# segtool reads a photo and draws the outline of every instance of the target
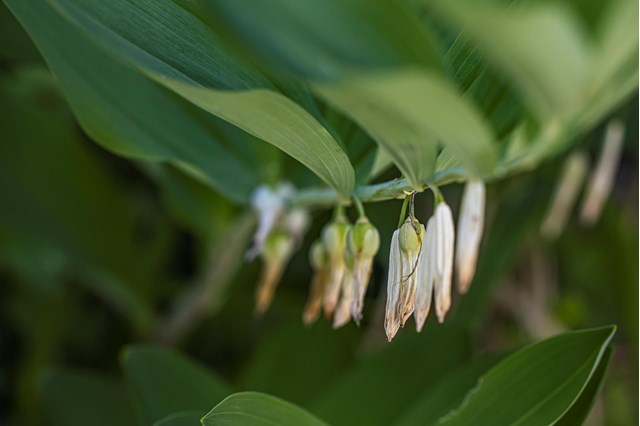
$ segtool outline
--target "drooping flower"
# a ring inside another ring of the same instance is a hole
[[[388,341],[391,341],[398,331],[400,327],[400,319],[398,313],[398,307],[400,295],[400,285],[402,281],[402,264],[400,252],[399,239],[399,230],[395,230],[392,236],[390,248],[389,265],[387,288],[387,300],[385,314],[385,330]]]
[[[439,322],[442,323],[451,305],[451,282],[453,266],[454,230],[453,219],[451,211],[448,205],[444,202],[440,202],[435,208],[434,217],[435,232],[432,252],[428,255],[434,257],[433,261],[434,286],[436,315]]]
[[[362,217],[356,223],[349,232],[347,240],[348,244],[348,251],[352,257],[353,263],[352,271],[353,275],[353,302],[350,309],[351,315],[357,324],[362,317],[362,312],[364,303],[364,299],[370,278],[373,260],[379,249],[380,240],[378,231],[366,218]]]
[[[422,251],[417,272],[417,285],[415,297],[415,310],[414,315],[416,323],[416,331],[421,331],[428,316],[431,306],[434,288],[434,281],[435,259],[434,252],[435,254],[435,218],[432,217],[428,220],[422,246]]]
[[[400,229],[399,240],[402,265],[402,279],[400,291],[399,312],[401,316],[401,326],[403,326],[413,313],[414,309],[414,299],[417,281],[419,261],[419,257],[421,253],[422,243],[424,235],[424,226],[414,219],[407,219]]]
[[[462,294],[467,292],[475,273],[480,243],[482,236],[484,224],[485,196],[485,187],[483,182],[478,180],[468,181],[465,186],[462,198],[461,207],[458,223],[458,241],[456,247],[456,261],[457,283],[458,291]]]
[[[322,306],[325,289],[329,276],[329,257],[322,241],[317,241],[312,244],[310,251],[310,261],[313,271],[314,271],[308,300],[303,313],[303,321],[306,325],[310,325],[316,321],[319,315]]]
[[[275,230],[270,233],[265,242],[260,253],[264,263],[261,276],[257,287],[255,312],[259,315],[263,314],[269,308],[277,286],[282,276],[283,271],[293,252],[294,246],[293,240],[288,232],[280,230]]]
[[[336,329],[341,327],[348,323],[351,317],[351,309],[354,299],[354,283],[355,279],[354,268],[354,259],[348,250],[345,254],[345,263],[346,269],[343,275],[340,291],[340,299],[334,314],[333,323],[333,328]]]
[[[588,158],[585,152],[581,151],[575,152],[566,160],[555,190],[552,201],[545,216],[545,218],[541,226],[541,232],[544,237],[551,239],[557,238],[562,232],[566,224],[575,202],[580,192],[588,167]]]
[[[603,146],[594,172],[591,177],[587,190],[587,194],[582,206],[580,216],[581,222],[585,225],[593,225],[599,218],[605,203],[612,189],[622,153],[625,130],[624,124],[617,120],[609,122],[606,131]]]
[[[277,223],[284,210],[285,204],[285,200],[292,195],[294,190],[293,186],[287,183],[283,183],[274,189],[266,185],[262,185],[256,188],[251,197],[251,205],[257,215],[258,225],[255,232],[252,246],[246,254],[247,260],[252,260],[261,252],[266,240]]]
[[[414,310],[414,300],[417,278],[420,273],[418,269],[420,264],[419,259],[421,254],[422,242],[424,235],[424,226],[414,219],[407,219],[400,229],[396,230],[393,235],[390,250],[389,273],[387,288],[387,303],[385,315],[385,330],[389,341],[391,341],[401,326],[403,326]]]
[[[346,243],[347,236],[350,226],[344,218],[339,217],[324,228],[322,236],[323,242],[329,256],[329,278],[326,285],[323,301],[323,309],[326,317],[332,317],[339,299],[341,285],[346,269],[345,259]]]

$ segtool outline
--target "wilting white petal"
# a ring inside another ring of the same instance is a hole
[[[551,203],[541,228],[541,233],[547,238],[557,238],[565,227],[568,217],[572,210],[576,199],[579,193],[587,171],[588,165],[588,159],[586,153],[579,151],[574,153],[566,160]]]
[[[403,281],[401,287],[399,311],[401,320],[401,325],[402,327],[414,312],[414,301],[416,289],[419,263],[419,258],[421,254],[421,250],[409,253],[405,253],[401,252],[402,266],[402,277]]]
[[[433,255],[435,251],[435,220],[432,216],[427,223],[417,274],[417,283],[415,297],[415,318],[417,332],[421,331],[429,313],[431,305],[433,292],[434,280],[435,256]]]
[[[600,216],[603,207],[611,191],[615,178],[622,152],[623,142],[625,130],[623,123],[617,120],[609,122],[607,127],[603,146],[598,163],[590,181],[587,191],[587,195],[582,208],[580,217],[583,224],[588,225],[595,223]]]
[[[436,310],[436,314],[439,322],[443,322],[446,315],[451,305],[451,280],[453,264],[454,230],[453,219],[451,211],[449,207],[446,203],[442,202],[437,205],[434,215],[435,217],[435,250],[434,286]]]
[[[351,313],[354,320],[358,325],[362,317],[362,313],[365,295],[368,285],[372,269],[373,259],[361,257],[356,259],[354,263],[354,288],[353,301],[351,309]]]
[[[387,301],[385,315],[385,330],[388,340],[391,341],[396,334],[400,327],[400,321],[397,309],[398,305],[402,276],[399,240],[399,230],[395,230],[393,234],[390,247],[389,268],[387,287]]]
[[[317,320],[322,307],[324,291],[328,280],[328,270],[318,270],[320,271],[315,271],[312,279],[309,297],[305,306],[303,314],[303,321],[305,325],[311,325]]]
[[[330,261],[329,266],[329,277],[325,289],[323,307],[326,317],[332,317],[339,299],[340,289],[346,269],[345,259],[346,241],[350,226],[346,223],[340,221],[331,223],[324,228],[323,233],[323,242],[328,253]]]
[[[348,323],[351,317],[351,307],[353,303],[354,291],[354,275],[352,270],[347,269],[343,278],[341,288],[340,301],[334,315],[333,328],[336,329]]]
[[[378,230],[374,226],[370,224],[367,218],[361,216],[349,232],[347,240],[348,251],[352,256],[354,262],[353,266],[354,280],[354,296],[351,313],[354,320],[358,325],[362,315],[365,295],[370,278],[373,259],[378,251],[380,242]]]
[[[256,300],[255,313],[259,315],[263,314],[269,308],[277,286],[280,280],[285,267],[289,260],[293,252],[293,242],[291,238],[287,233],[277,231],[269,235],[261,252],[264,263],[261,276],[256,291]]]
[[[483,181],[469,181],[465,186],[462,199],[458,225],[458,241],[456,247],[456,262],[458,291],[463,294],[467,292],[473,278],[475,272],[479,248],[484,226],[485,194],[485,187]]]

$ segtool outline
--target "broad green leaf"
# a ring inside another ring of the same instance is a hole
[[[231,393],[228,386],[204,367],[171,350],[150,346],[129,346],[122,354],[122,362],[128,381],[137,401],[142,414],[151,424],[167,416],[181,411],[206,410]]]
[[[463,100],[450,85],[434,74],[416,70],[406,70],[380,74],[364,75],[334,84],[314,84],[316,91],[335,107],[352,117],[390,154],[403,173],[415,184],[428,182],[433,172],[436,142],[440,142],[450,149],[472,173],[484,175],[492,173],[496,159],[491,130],[487,127],[473,105]]]
[[[66,0],[48,0],[60,14],[83,30],[84,34],[117,57],[138,69],[146,75],[203,109],[242,129],[248,133],[273,145],[295,158],[344,195],[349,196],[354,186],[354,171],[346,155],[327,130],[305,109],[276,91],[266,79],[234,56],[228,47],[199,20],[184,9],[169,0],[118,0],[107,3],[97,0],[70,1]]]
[[[403,330],[392,343],[363,359],[320,394],[310,406],[312,412],[334,425],[352,425],[356,424],[377,425],[387,425],[400,416],[429,389],[431,385],[464,363],[470,357],[470,348],[466,333],[456,328],[427,324],[427,330],[418,335],[414,330]]]
[[[520,350],[495,366],[483,376],[461,405],[439,422],[444,425],[490,424],[495,425],[531,425],[552,424],[560,419],[577,400],[598,368],[603,359],[606,349],[615,331],[614,326],[595,329],[566,333],[529,346]]]
[[[591,411],[593,405],[602,387],[611,359],[613,348],[609,346],[606,351],[587,385],[583,390],[579,397],[570,408],[555,425],[558,426],[571,426],[583,424]]]
[[[207,411],[197,410],[195,411],[185,411],[177,413],[172,414],[154,423],[153,426],[197,426],[201,424],[200,421]]]
[[[426,391],[401,417],[395,424],[404,426],[421,425],[435,425],[441,417],[461,404],[468,392],[476,385],[478,378],[497,362],[500,357],[496,356],[482,356],[456,369],[443,377]]]
[[[126,389],[123,384],[110,378],[86,372],[74,371],[54,371],[47,374],[44,378],[41,389],[41,396],[44,406],[47,423],[53,426],[83,426],[89,424],[96,426],[135,426],[137,423],[131,403],[128,399]]]
[[[556,3],[530,4],[513,6],[509,8],[489,3],[463,0],[449,1],[436,0],[431,3],[438,12],[464,30],[471,39],[477,40],[481,49],[498,68],[510,78],[523,97],[525,103],[544,119],[567,119],[583,99],[591,64],[591,53],[581,31],[571,14]]]
[[[426,29],[421,26],[419,20],[400,2],[391,2],[383,0],[310,0],[306,1],[282,0],[266,2],[255,0],[239,2],[231,0],[216,0],[208,2],[219,22],[219,26],[224,28],[255,57],[259,58],[267,66],[286,74],[292,74],[316,80],[338,79],[351,71],[361,71],[410,65],[416,65],[440,69],[441,61],[437,46]]]
[[[203,426],[262,426],[285,425],[308,426],[326,426],[324,422],[297,406],[278,398],[265,394],[254,392],[242,392],[231,395],[214,407],[202,420]]]
[[[121,155],[155,161],[167,161],[178,165],[235,201],[243,201],[261,180],[261,161],[256,157],[260,152],[263,144],[235,127],[204,112],[110,57],[98,47],[84,38],[83,34],[64,20],[44,1],[8,2],[36,42],[52,70],[59,80],[76,115],[87,133],[107,148]]]

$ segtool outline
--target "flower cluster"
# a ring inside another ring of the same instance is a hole
[[[366,217],[361,217],[354,225],[350,225],[345,217],[340,214],[337,218],[326,226],[323,230],[321,239],[313,244],[311,252],[311,263],[314,269],[311,292],[302,318],[307,325],[316,321],[322,308],[326,317],[333,317],[333,327],[337,328],[347,324],[352,317],[357,324],[361,319],[365,293],[369,282],[373,260],[379,248],[379,233]]]
[[[401,327],[414,315],[417,331],[422,331],[434,300],[436,319],[442,323],[451,307],[451,292],[453,272],[455,263],[458,291],[462,294],[467,292],[474,276],[484,223],[485,187],[483,181],[469,181],[464,188],[458,224],[458,240],[456,245],[453,214],[436,187],[436,206],[425,227],[415,216],[412,201],[409,215],[393,233],[390,247],[385,318],[385,330],[388,340],[392,340]],[[320,239],[311,244],[310,263],[314,271],[308,300],[303,312],[303,320],[307,325],[316,322],[322,310],[327,318],[332,318],[334,329],[343,326],[353,319],[358,325],[362,317],[364,299],[371,275],[373,260],[379,249],[380,239],[378,231],[365,216],[360,204],[360,218],[352,225],[339,207],[333,220],[324,227]],[[254,195],[254,208],[258,213],[259,223],[253,247],[248,254],[259,253],[266,264],[257,291],[256,312],[261,313],[268,308],[283,270],[308,225],[308,215],[304,210],[286,208],[285,198],[291,188],[282,186],[273,190],[262,188]]]

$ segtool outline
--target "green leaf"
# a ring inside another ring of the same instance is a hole
[[[468,360],[470,353],[469,343],[466,333],[457,328],[433,325],[427,325],[427,331],[417,335],[414,330],[405,330],[390,344],[362,360],[319,395],[310,406],[311,411],[331,423],[337,425],[352,425],[356,424],[377,425],[387,425],[396,419],[428,390],[430,386]]]
[[[159,420],[171,414],[189,410],[206,410],[231,393],[228,386],[204,367],[171,350],[150,346],[137,345],[128,347],[122,354],[122,363],[129,383],[137,400],[143,416],[151,423]]]
[[[602,387],[606,373],[610,363],[613,350],[611,346],[608,346],[603,356],[591,378],[579,397],[571,407],[562,417],[559,421],[554,424],[557,426],[567,426],[580,425],[584,423],[591,411],[593,405]]]
[[[326,80],[337,79],[350,72],[410,65],[417,65],[439,70],[442,65],[437,46],[426,29],[421,26],[419,20],[400,2],[391,2],[383,0],[339,0],[277,1],[265,2],[258,0],[239,2],[231,0],[217,0],[208,2],[218,20],[220,26],[227,29],[233,39],[244,46],[254,58],[258,58],[267,66],[282,72],[316,80]]]
[[[203,426],[262,426],[285,425],[308,426],[325,426],[325,423],[297,406],[278,398],[265,394],[254,392],[240,392],[228,397],[212,409],[202,420]]]
[[[552,424],[560,419],[576,401],[594,375],[603,359],[607,347],[615,331],[614,326],[595,329],[566,333],[532,345],[520,350],[497,365],[481,378],[475,388],[471,390],[462,405],[441,420],[439,424],[448,425],[488,424],[497,425],[531,425]]]
[[[393,157],[396,164],[414,185],[429,182],[434,169],[436,141],[440,142],[452,151],[473,174],[487,175],[493,171],[496,160],[493,144],[493,135],[471,103],[464,101],[445,81],[431,73],[415,70],[406,70],[381,74],[361,76],[335,84],[315,84],[316,91],[335,107],[352,117]]]
[[[206,411],[195,410],[197,411],[185,411],[177,413],[172,414],[154,423],[153,426],[196,426],[201,424],[200,421],[202,417],[206,414]]]
[[[543,119],[566,119],[582,101],[592,63],[589,49],[582,33],[573,16],[556,3],[518,5],[508,8],[488,2],[477,2],[464,0],[448,1],[432,1],[436,11],[465,31],[470,38],[477,41],[481,49],[498,68],[510,78],[523,97],[525,103]]]
[[[13,10],[31,34],[63,88],[74,112],[89,135],[107,148],[121,155],[155,161],[168,161],[178,165],[235,201],[244,201],[260,180],[260,161],[254,158],[262,144],[237,128],[204,112],[111,58],[99,48],[84,38],[83,34],[57,15],[44,1],[9,2]]]
[[[89,423],[93,426],[136,426],[134,413],[125,388],[121,383],[109,378],[85,372],[75,371],[55,371],[47,374],[44,379],[41,389],[47,423],[53,426],[83,426]]]
[[[345,196],[350,195],[354,184],[354,171],[346,155],[326,129],[306,110],[275,90],[265,78],[235,57],[219,38],[194,16],[169,0],[136,0],[132,2],[121,0],[106,3],[96,0],[69,1],[65,0],[49,0],[62,15],[82,29],[86,35],[113,54],[135,67],[151,78],[208,112],[279,148],[302,163]]]
[[[396,424],[400,426],[425,425],[435,425],[440,418],[462,403],[469,390],[476,385],[478,378],[497,362],[500,357],[496,356],[482,356],[459,367],[443,377],[423,394],[401,417]]]

